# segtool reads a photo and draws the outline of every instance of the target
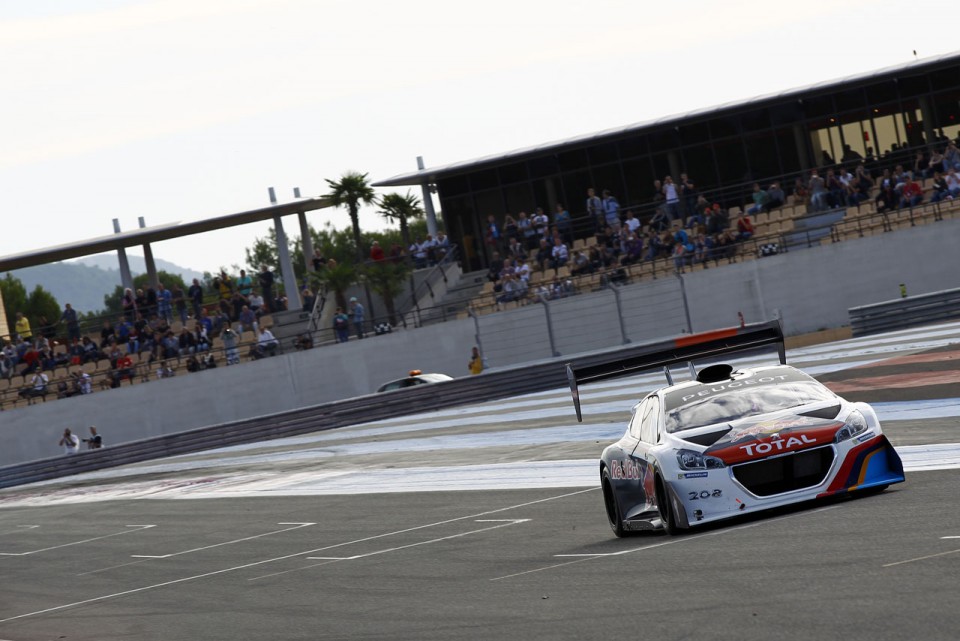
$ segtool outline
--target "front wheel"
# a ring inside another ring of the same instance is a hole
[[[663,528],[666,533],[670,535],[678,533],[678,529],[675,516],[662,477],[658,474],[655,481],[655,487],[657,504]]]
[[[619,538],[624,537],[626,533],[623,526],[623,519],[616,498],[608,470],[604,468],[601,474],[601,483],[605,508],[609,524],[615,535]]]

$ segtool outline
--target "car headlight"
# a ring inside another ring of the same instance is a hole
[[[834,441],[837,443],[851,439],[867,431],[869,427],[865,418],[859,411],[855,410],[850,413],[846,419],[844,426],[839,429],[836,433]]]
[[[716,457],[705,455],[702,453],[690,450],[682,449],[677,451],[677,457],[680,468],[687,470],[700,470],[724,468],[726,465],[723,460]]]

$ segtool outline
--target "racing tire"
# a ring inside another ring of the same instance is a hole
[[[607,515],[608,523],[616,537],[621,538],[627,535],[623,525],[623,519],[616,498],[612,483],[607,468],[603,468],[601,475],[601,484],[606,515]]]
[[[655,488],[657,504],[663,529],[668,535],[678,534],[679,530],[669,497],[667,493],[666,488],[661,476],[658,473],[655,478]]]

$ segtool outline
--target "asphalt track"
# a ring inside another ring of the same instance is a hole
[[[604,444],[594,438],[550,444],[550,394],[488,408],[456,410],[462,424],[450,426],[440,417],[349,428],[317,447],[317,439],[239,448],[120,470],[110,475],[30,486],[0,493],[0,640],[43,639],[562,639],[958,639],[960,626],[957,595],[960,584],[960,468],[908,472],[908,482],[875,496],[815,503],[720,524],[675,537],[652,533],[617,540],[608,531],[598,490],[575,479],[521,489],[492,489],[481,482],[462,491],[410,491],[401,482],[415,464],[444,471],[451,480],[470,463],[526,464],[536,457],[544,466],[593,457]],[[898,448],[960,443],[957,400],[895,404],[895,398],[927,398],[922,385],[896,395],[887,353],[865,360],[852,341],[829,352],[808,351],[822,366],[837,362],[823,377],[842,382],[860,381],[891,402],[885,427]],[[622,424],[621,390],[613,386],[591,393],[598,434]],[[387,463],[396,468],[399,486],[346,494],[329,483],[370,473]],[[960,329],[952,326],[943,345],[904,335],[892,357],[949,349]],[[186,498],[204,496],[202,500],[116,500],[124,495]],[[471,444],[449,449],[439,435],[448,433]],[[528,434],[522,447],[505,443],[512,433]],[[893,372],[909,381],[910,366],[901,362]],[[916,358],[918,371],[929,371],[931,358]],[[486,425],[482,420],[499,411],[503,419]],[[936,381],[952,394],[950,378]]]

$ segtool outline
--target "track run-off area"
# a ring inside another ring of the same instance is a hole
[[[960,617],[955,606],[960,566],[960,519],[956,512],[960,479],[960,324],[946,324],[791,350],[787,362],[817,377],[847,399],[871,401],[905,464],[907,482],[870,497],[819,502],[718,524],[672,538],[657,532],[615,540],[606,523],[598,486],[597,461],[601,449],[621,435],[633,403],[664,381],[659,373],[581,387],[584,423],[577,423],[567,388],[327,431],[154,461],[0,491],[0,639],[301,639],[600,638],[655,635],[663,639],[902,638],[956,639]]]

